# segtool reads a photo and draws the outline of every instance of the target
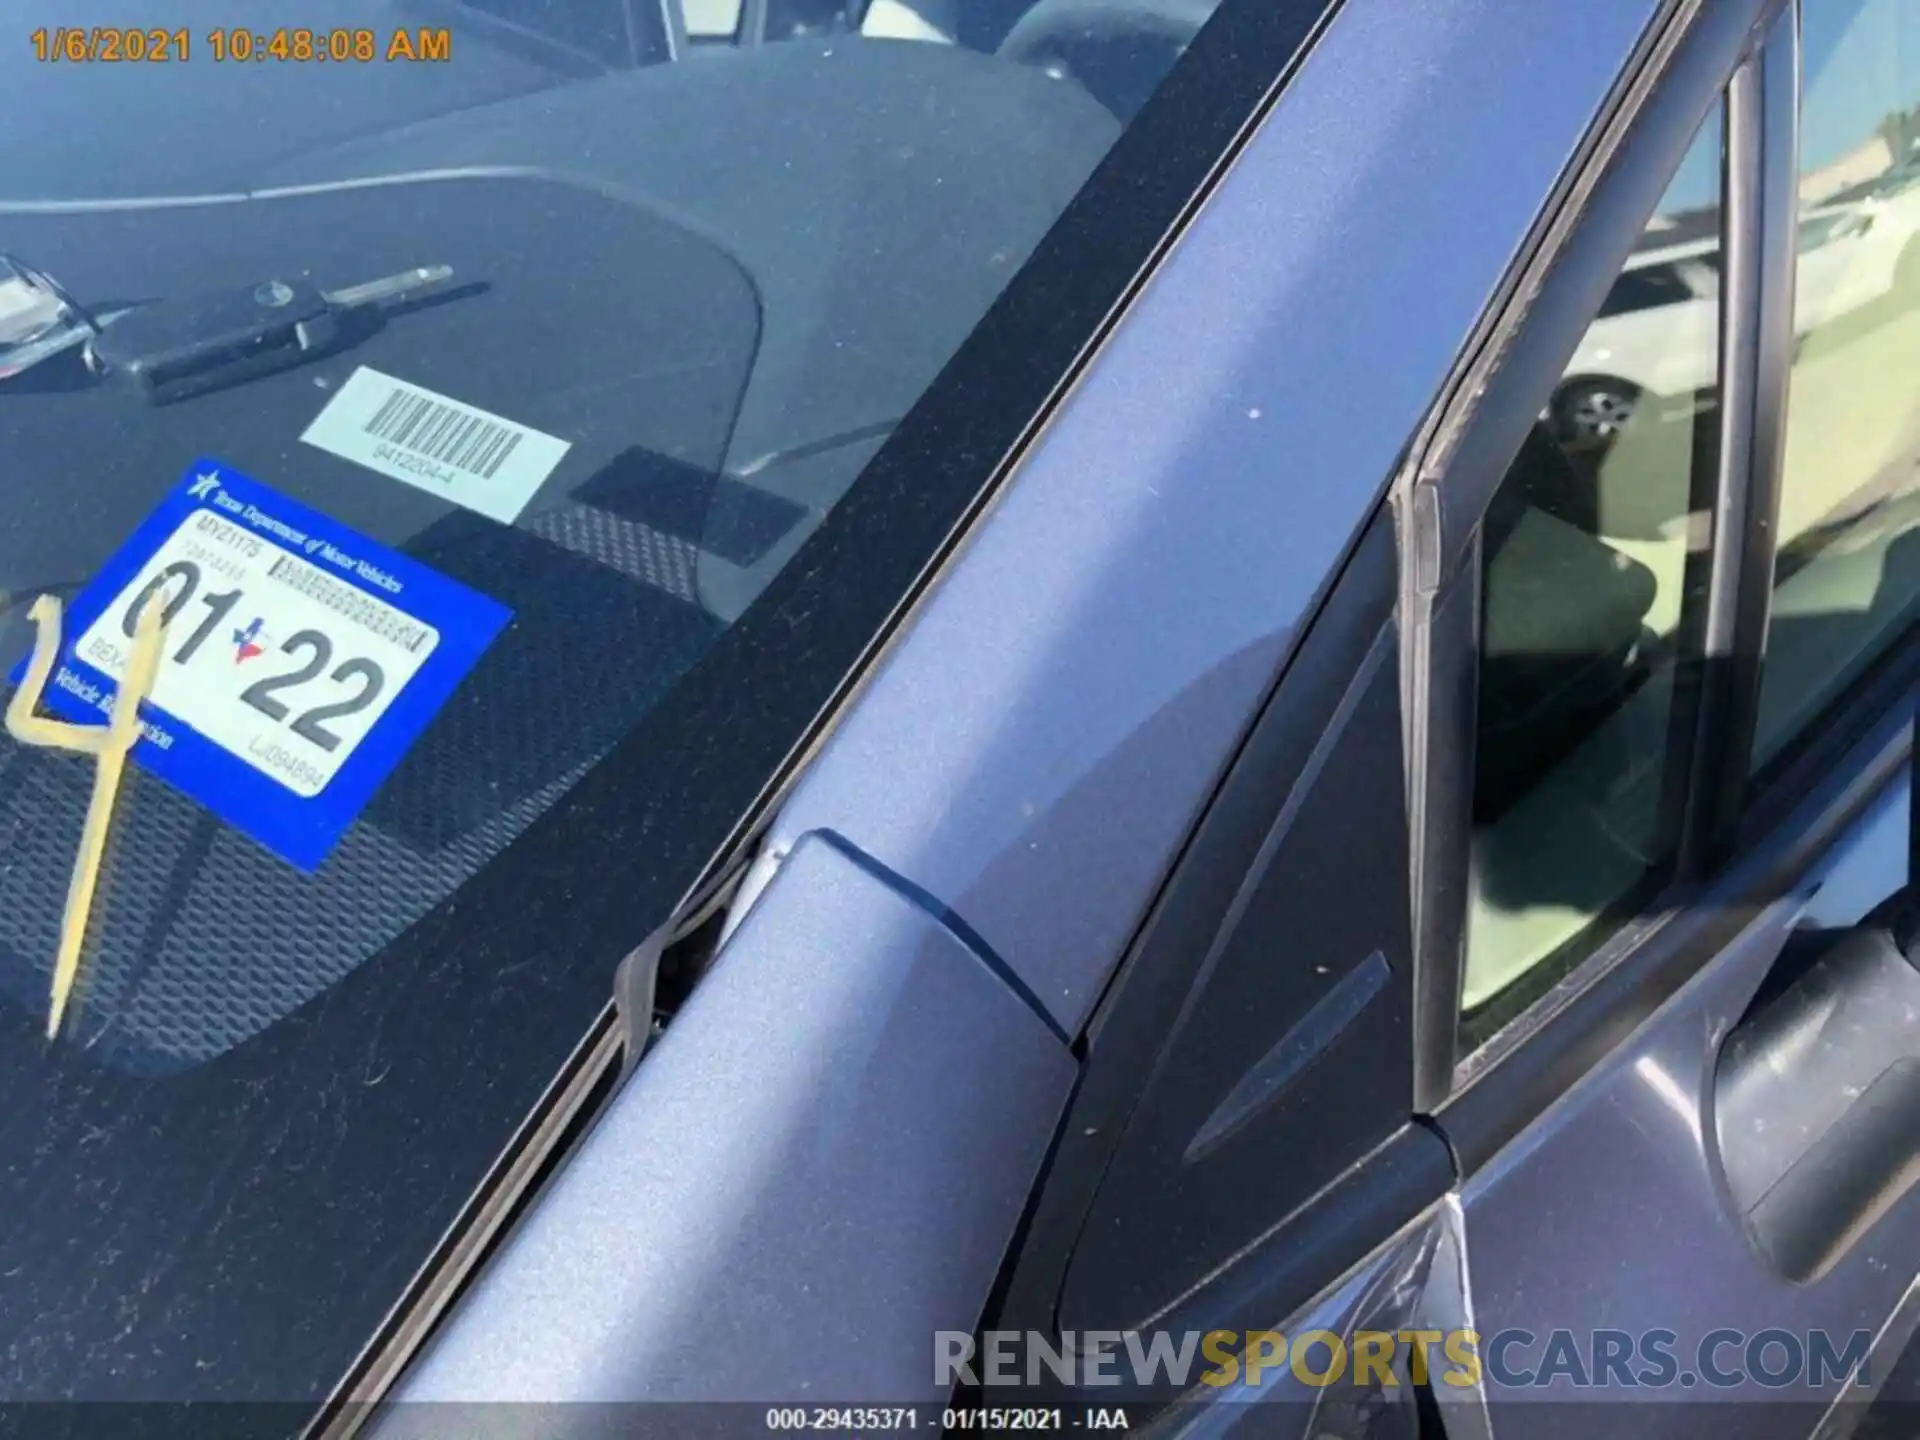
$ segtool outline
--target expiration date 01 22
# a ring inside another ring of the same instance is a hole
[[[75,654],[119,681],[127,665],[134,618],[150,593],[165,595],[163,659],[150,701],[253,768],[303,797],[318,795],[424,663],[440,639],[437,630],[366,593],[341,584],[304,558],[203,508],[188,516],[80,637]]]

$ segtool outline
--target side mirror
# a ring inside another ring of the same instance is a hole
[[[1718,1062],[1714,1104],[1721,1157],[1728,1188],[1760,1250],[1777,1272],[1801,1284],[1820,1277],[1917,1179],[1911,1157],[1920,1152],[1920,1040],[1910,1018],[1920,1003],[1920,754],[1917,748],[1910,767],[1906,889],[1856,927],[1796,934],[1780,961],[1790,981],[1761,999],[1727,1038]]]

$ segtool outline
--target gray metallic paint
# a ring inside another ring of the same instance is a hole
[[[933,1385],[933,1331],[972,1328],[1066,1099],[1075,1067],[1056,1037],[954,935],[824,838],[804,837],[716,967],[393,1397],[403,1401],[832,1400],[836,1402],[942,1400]],[[524,1418],[543,1437],[621,1423],[618,1414],[586,1408],[535,1412]],[[445,1433],[447,1415],[401,1409],[384,1412],[377,1434]]]
[[[1920,1252],[1920,1193],[1908,1192],[1820,1280],[1798,1286],[1768,1268],[1731,1203],[1715,1121],[1714,1075],[1720,1044],[1742,1015],[1794,926],[1843,927],[1905,883],[1907,803],[1904,784],[1887,788],[1797,892],[1767,909],[1625,1045],[1469,1182],[1464,1195],[1479,1331],[1484,1337],[1515,1326],[1543,1337],[1556,1326],[1607,1327],[1638,1334],[1661,1327],[1678,1333],[1675,1352],[1688,1370],[1698,1342],[1716,1328],[1826,1330],[1840,1349],[1854,1330],[1877,1331],[1914,1283],[1914,1256]],[[1597,1398],[1558,1382],[1539,1390],[1504,1389],[1490,1382],[1494,1424],[1500,1440],[1616,1433],[1620,1411],[1569,1410],[1555,1401]],[[1778,1401],[1831,1399],[1833,1392],[1766,1388],[1750,1382],[1725,1390],[1705,1385],[1640,1394],[1664,1402],[1740,1403],[1738,1433],[1747,1438],[1805,1434],[1807,1415]],[[1691,1404],[1661,1403],[1633,1407],[1634,1434],[1691,1437],[1707,1422]],[[1515,1362],[1537,1363],[1537,1348],[1515,1352]],[[1718,1358],[1736,1364],[1737,1349]]]
[[[1423,1213],[1319,1297],[1272,1328],[1289,1338],[1323,1330],[1350,1342],[1359,1329],[1398,1329],[1428,1320],[1426,1299],[1436,1255],[1458,1223],[1456,1207],[1447,1202]],[[1339,1390],[1308,1386],[1287,1368],[1255,1385],[1235,1384],[1189,1392],[1179,1424],[1168,1429],[1182,1440],[1212,1440],[1216,1437],[1332,1437],[1347,1434],[1324,1414],[1323,1401],[1342,1398]],[[1412,1409],[1411,1390],[1399,1397],[1405,1409]]]
[[[1329,576],[1329,564],[1364,521],[1523,236],[1656,8],[1650,0],[1576,6],[1347,0],[1276,106],[1109,343],[790,800],[771,840],[831,827],[956,910],[1074,1034],[1085,1022],[1125,943]]]
[[[1155,886],[1329,576],[1329,563],[1365,520],[1421,414],[1652,11],[1651,0],[1565,10],[1476,0],[1410,9],[1392,0],[1350,0],[899,645],[846,715],[766,842],[785,861],[693,1001],[401,1386],[395,1399],[690,1394],[910,1393],[928,1377],[922,1349],[937,1320],[973,1324],[1041,1154],[1034,1133],[973,1157],[1005,1217],[999,1234],[983,1226],[970,1191],[919,1189],[876,1201],[876,1172],[849,1164],[793,1169],[779,1196],[861,1231],[918,1215],[909,1235],[975,1234],[979,1243],[896,1258],[926,1295],[875,1291],[869,1266],[822,1267],[824,1246],[727,1255],[712,1220],[737,1166],[781,1153],[808,1119],[777,1086],[739,1073],[743,1055],[793,1084],[831,1062],[823,1050],[873,997],[858,986],[798,988],[807,972],[871,975],[899,965],[890,947],[928,940],[926,918],[801,835],[831,828],[956,911],[1031,986],[1065,1029],[1080,1027]],[[742,1367],[674,1371],[742,1296],[797,1309],[896,1338],[881,1350],[795,1348],[788,1356],[720,1347]],[[923,1142],[970,1115],[927,1104],[917,1116]],[[1067,1081],[1052,1076],[1029,1120],[1050,1129]],[[837,934],[814,911],[826,882],[843,897]],[[808,1009],[785,1015],[769,997],[781,976]],[[1444,244],[1407,243],[1433,231],[1435,215],[1450,217]],[[725,1098],[732,1119],[717,1133],[707,1109]],[[863,925],[854,896],[893,918]],[[864,1152],[875,1167],[899,1156],[878,1145]]]
[[[1316,49],[823,749],[769,836],[750,912],[693,999],[404,1383],[397,1399],[686,1397],[901,1399],[928,1392],[930,1331],[974,1324],[1072,1083],[1072,1060],[1055,1037],[950,930],[817,835],[832,830],[961,918],[1071,1033],[1081,1030],[1155,888],[1329,579],[1329,565],[1366,518],[1540,208],[1656,9],[1654,0],[1577,5],[1347,0]],[[1709,1275],[1736,1321],[1850,1326],[1891,1312],[1909,1279],[1886,1242],[1914,1235],[1913,1197],[1813,1291],[1795,1294],[1744,1247],[1706,1138],[1712,1051],[1759,981],[1791,911],[1761,920],[1582,1086],[1471,1181],[1466,1222],[1480,1331],[1580,1316],[1625,1327],[1726,1320],[1701,1305]],[[1844,892],[1875,899],[1893,885],[1887,802],[1834,863],[1809,915]],[[1558,1434],[1550,1406],[1495,1410],[1500,1435]],[[1331,1315],[1350,1302],[1356,1279],[1318,1307]]]

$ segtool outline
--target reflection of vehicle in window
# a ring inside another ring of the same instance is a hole
[[[1619,437],[1647,393],[1665,400],[1690,397],[1710,389],[1715,379],[1719,240],[1715,237],[1641,251],[1630,259],[1582,341],[1552,402],[1550,416],[1560,437],[1579,446],[1602,446]]]
[[[1719,283],[1719,238],[1713,237],[1679,245],[1641,249],[1628,262],[1575,355],[1550,412],[1559,436],[1570,443],[1587,446],[1610,444],[1632,419],[1644,395],[1658,397],[1665,415],[1682,414],[1713,392],[1716,345],[1710,329]],[[1907,172],[1892,172],[1848,197],[1803,211],[1796,282],[1795,330],[1800,336],[1920,284],[1920,192]]]
[[[1896,170],[1876,181],[1854,198],[1809,209],[1803,219],[1797,277],[1797,323],[1803,333],[1868,307],[1894,292],[1909,300],[1920,277],[1920,193],[1911,174]]]

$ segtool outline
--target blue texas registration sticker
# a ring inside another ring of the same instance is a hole
[[[164,594],[163,659],[132,755],[147,768],[302,869],[313,871],[511,617],[509,609],[212,460],[197,462],[74,601],[65,617],[61,661],[46,689],[45,707],[74,722],[103,722],[130,656],[135,619],[151,594]]]

